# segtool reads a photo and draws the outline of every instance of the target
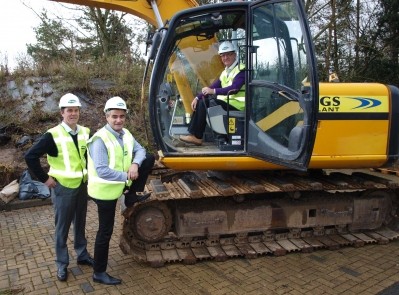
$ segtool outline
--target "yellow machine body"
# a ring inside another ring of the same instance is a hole
[[[397,238],[398,182],[355,169],[385,167],[396,164],[399,157],[399,89],[394,86],[375,83],[336,83],[336,76],[331,79],[334,83],[318,83],[315,56],[302,0],[282,1],[235,1],[210,5],[180,12],[198,5],[194,0],[60,0],[64,2],[118,10],[141,17],[161,30],[155,31],[147,66],[154,60],[149,88],[148,113],[155,141],[159,148],[159,159],[168,169],[157,170],[146,186],[152,198],[123,210],[123,227],[120,239],[121,250],[140,262],[146,262],[155,267],[178,261],[191,264],[204,259],[223,261],[229,257],[245,256],[249,258],[268,253],[282,255],[294,249],[305,252],[321,247],[336,249],[341,245],[370,243],[370,239],[381,244]],[[218,53],[218,43],[227,36],[238,44],[237,56],[243,53],[246,69],[245,76],[245,111],[229,112],[227,108],[216,114],[218,121],[212,126],[211,105],[205,106],[208,117],[207,127],[200,145],[181,140],[181,135],[190,133],[191,103],[197,92],[219,76],[224,67]],[[354,169],[346,174],[340,169]],[[225,129],[213,128],[217,123]],[[387,229],[386,225],[393,225],[394,230]]]
[[[389,127],[391,110],[391,98],[389,89],[386,85],[374,83],[320,83],[319,108],[319,115],[316,139],[310,163],[309,168],[320,169],[359,168],[380,167],[386,163],[390,133]],[[219,157],[198,156],[190,158],[168,157],[162,160],[167,167],[180,170],[191,169],[242,170],[262,170],[285,169],[283,167],[247,156]],[[369,104],[365,104],[368,100]]]
[[[198,6],[197,2],[193,0],[185,0],[173,1],[173,2],[165,0],[150,1],[144,0],[133,0],[129,1],[123,0],[52,0],[50,1],[61,2],[79,5],[93,7],[115,10],[125,12],[134,15],[143,19],[152,25],[158,27],[159,23],[157,16],[164,21],[169,19],[179,11]],[[159,12],[158,16],[154,11],[152,5],[156,5]]]
[[[390,133],[389,126],[391,110],[391,98],[389,89],[386,85],[374,83],[319,83],[319,112],[315,143],[311,159],[308,168],[354,168],[377,167],[383,166],[387,162],[388,148]],[[178,12],[182,10],[198,6],[195,0],[173,1],[173,6],[166,0],[151,1],[143,0],[130,1],[98,0],[56,0],[61,2],[123,11],[139,17],[147,21],[154,26],[159,26]],[[160,157],[164,165],[170,168],[178,170],[196,169],[203,170],[211,169],[224,170],[261,170],[284,169],[283,167],[245,155],[235,155],[230,157],[222,156],[211,157],[198,155],[194,157],[169,156],[163,157],[162,151],[159,151]],[[186,83],[177,83],[187,112],[193,95],[185,87]],[[198,70],[197,75],[203,79],[209,76],[211,66],[203,68],[204,74]],[[216,54],[211,49],[211,55]],[[213,74],[218,71],[212,69]],[[177,82],[178,77],[174,76]]]

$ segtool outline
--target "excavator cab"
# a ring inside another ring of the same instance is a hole
[[[163,158],[170,162],[183,163],[187,158],[204,157],[218,161],[234,161],[243,157],[251,157],[286,167],[305,170],[309,162],[315,137],[318,90],[316,67],[312,44],[301,1],[283,1],[231,2],[188,9],[175,15],[167,25],[158,31],[163,36],[154,61],[149,96],[149,110],[153,133]],[[179,136],[188,134],[188,128],[192,115],[191,102],[204,86],[208,86],[219,77],[224,68],[218,53],[219,44],[224,41],[231,41],[236,49],[237,61],[245,75],[245,109],[241,111],[223,109],[219,105],[209,106],[206,120],[207,124],[201,146],[191,145],[179,140]]]

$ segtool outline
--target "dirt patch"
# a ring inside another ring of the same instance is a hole
[[[8,184],[15,179],[19,179],[22,173],[27,167],[24,158],[24,154],[32,145],[34,141],[49,129],[60,123],[62,119],[57,110],[47,116],[41,116],[44,112],[36,110],[39,117],[32,116],[29,121],[22,121],[15,117],[15,122],[6,125],[0,123],[0,127],[1,133],[7,135],[8,142],[0,142],[0,189]],[[82,107],[79,124],[90,128],[92,134],[102,127],[106,122],[105,116],[103,110],[106,100],[112,95],[104,91],[100,91],[90,95],[93,99],[88,99],[89,95],[82,93],[76,93],[84,103]],[[143,124],[140,120],[142,119],[139,109],[138,98],[137,100],[129,101],[128,106],[132,110],[129,114],[126,126],[130,131],[134,133],[136,139],[143,144],[142,136],[144,135],[144,131],[140,129]],[[10,106],[7,112],[11,114],[18,113],[13,108],[18,106],[18,102]],[[43,168],[48,168],[46,156],[43,156],[41,160]],[[28,136],[29,140],[22,140]]]
[[[0,176],[1,174],[0,183],[0,187],[2,188],[9,183],[15,179],[19,179],[19,178],[22,173],[26,168],[26,165],[23,157],[24,151],[20,149],[8,147],[6,148],[0,148]]]
[[[61,116],[58,122],[51,121],[49,122],[41,122],[38,124],[33,124],[36,126],[21,126],[22,129],[16,135],[16,132],[10,132],[10,137],[12,138],[7,144],[0,146],[0,189],[8,184],[15,179],[19,179],[23,171],[27,169],[27,166],[24,159],[24,154],[32,145],[34,141],[50,128],[61,122]],[[82,110],[81,119],[79,123],[90,128],[90,129],[94,131],[103,126],[105,121],[103,114],[95,105],[89,110]],[[21,146],[18,146],[17,142],[22,138],[27,136],[31,138]],[[41,160],[41,161],[44,168],[48,167],[45,155]]]

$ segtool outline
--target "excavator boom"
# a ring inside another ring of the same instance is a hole
[[[171,18],[176,12],[198,6],[197,2],[193,0],[181,0],[177,1],[157,0],[133,0],[135,1],[117,0],[50,0],[50,1],[67,3],[92,7],[102,8],[107,9],[125,12],[134,15],[143,19],[152,25],[158,28],[167,20]],[[154,10],[155,6],[158,11]],[[162,24],[160,22],[162,19]]]

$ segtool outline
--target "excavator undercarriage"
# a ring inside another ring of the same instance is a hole
[[[137,261],[145,262],[154,267],[158,267],[170,262],[181,262],[187,264],[192,264],[199,260],[211,259],[222,262],[230,257],[240,257],[253,258],[263,255],[272,254],[278,256],[297,251],[308,252],[322,248],[333,249],[351,245],[357,247],[372,243],[384,244],[399,237],[399,232],[396,228],[397,195],[399,182],[364,171],[352,171],[348,174],[340,172],[311,172],[304,174],[297,172],[277,171],[237,172],[212,172],[194,171],[176,172],[166,171],[149,182],[148,189],[153,193],[150,201],[138,204],[123,211],[123,228],[120,243],[121,249],[127,254],[131,254]]]

